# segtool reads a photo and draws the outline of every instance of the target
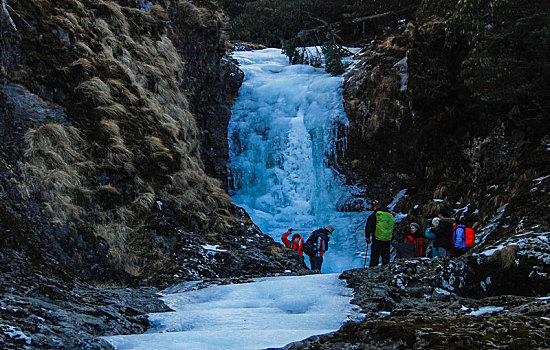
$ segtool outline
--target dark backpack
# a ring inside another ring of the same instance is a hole
[[[309,237],[303,246],[303,252],[310,257],[315,256],[314,243],[316,242],[318,235],[319,234],[314,233]]]

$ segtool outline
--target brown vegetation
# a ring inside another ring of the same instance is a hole
[[[206,176],[200,156],[199,131],[180,80],[186,65],[185,58],[169,37],[167,9],[157,5],[146,12],[123,6],[114,1],[60,0],[16,4],[13,9],[26,21],[40,28],[40,32],[20,27],[25,42],[35,43],[26,49],[27,64],[37,70],[44,67],[39,84],[50,85],[62,91],[70,125],[51,123],[32,128],[26,132],[24,165],[25,183],[22,187],[27,196],[37,198],[43,213],[54,223],[82,229],[90,229],[109,244],[109,252],[114,263],[132,275],[141,275],[146,269],[146,265],[156,266],[167,258],[156,252],[148,262],[141,257],[153,248],[142,245],[151,241],[145,222],[159,212],[158,200],[175,214],[174,221],[209,238],[232,229],[237,221],[229,213],[233,211],[230,198],[220,187],[219,181]],[[197,28],[219,26],[224,22],[221,14],[187,1],[178,1],[173,9],[186,26]],[[13,77],[24,84],[35,84],[29,80],[36,72],[14,72]],[[43,55],[53,49],[59,54]]]

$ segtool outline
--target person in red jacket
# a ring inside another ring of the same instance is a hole
[[[299,253],[301,255],[303,255],[303,248],[304,240],[300,235],[296,233],[292,236],[292,240],[288,240],[288,236],[292,233],[293,229],[291,227],[282,237],[281,239],[286,247],[293,249]]]

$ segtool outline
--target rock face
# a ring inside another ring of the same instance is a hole
[[[132,292],[104,290],[96,287],[151,285],[164,287],[176,280],[271,274],[287,270],[298,271],[305,268],[303,258],[263,235],[242,210],[233,205],[221,182],[210,175],[224,179],[227,150],[226,130],[230,107],[243,75],[224,57],[225,47],[223,36],[224,17],[212,1],[179,1],[171,2],[60,0],[21,2],[7,0],[0,10],[0,199],[0,241],[2,309],[0,347],[15,348],[21,345],[75,348],[101,346],[89,338],[101,335],[144,330],[143,319],[133,320],[147,308],[129,310],[124,305]],[[46,319],[43,332],[37,330],[37,320]],[[146,290],[142,298],[153,299],[154,291]],[[56,315],[48,316],[51,310],[64,315],[60,324]],[[13,311],[10,305],[20,305],[20,309]]]
[[[416,220],[432,217],[439,204],[431,200],[437,199],[450,208],[460,209],[469,205],[466,217],[469,223],[482,226],[492,217],[498,208],[520,196],[540,196],[539,189],[533,190],[536,179],[547,175],[550,155],[548,148],[549,129],[542,114],[521,104],[487,103],[469,91],[460,75],[461,64],[465,57],[465,47],[449,43],[449,20],[442,17],[408,24],[401,29],[377,38],[364,47],[358,57],[360,61],[346,77],[344,96],[346,111],[350,119],[349,142],[346,162],[342,167],[363,184],[370,185],[369,194],[390,201],[400,189],[408,188],[407,196],[396,208]],[[537,222],[547,227],[547,218],[535,215]],[[516,215],[509,206],[506,215]]]
[[[452,39],[456,26],[450,8],[432,10],[428,17],[423,4],[418,10],[417,19],[369,42],[358,55],[359,61],[346,77],[344,94],[346,111],[350,119],[349,144],[345,162],[340,166],[360,185],[365,185],[368,196],[381,198],[387,205],[401,189],[407,189],[406,195],[397,204],[394,210],[408,215],[397,232],[405,231],[406,223],[414,221],[425,227],[426,220],[435,216],[443,205],[477,231],[477,252],[496,246],[516,245],[518,255],[526,257],[535,247],[537,258],[520,258],[526,268],[519,268],[513,282],[507,277],[510,294],[538,295],[521,289],[515,281],[519,278],[534,290],[547,290],[548,280],[542,282],[543,287],[531,280],[533,269],[548,270],[546,233],[550,230],[548,195],[550,154],[548,145],[550,130],[547,118],[541,110],[530,109],[529,105],[540,102],[537,98],[496,102],[482,96],[464,80],[464,67],[471,52],[467,42]]]

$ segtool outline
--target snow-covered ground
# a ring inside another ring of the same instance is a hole
[[[253,220],[264,232],[280,242],[280,237],[289,228],[300,228],[315,229],[331,224],[336,228],[323,264],[322,272],[340,272],[346,269],[363,267],[365,247],[364,226],[369,212],[340,212],[337,205],[344,198],[349,198],[351,189],[344,186],[342,177],[329,164],[342,155],[346,145],[346,131],[349,124],[343,108],[343,77],[329,75],[322,69],[306,65],[290,65],[286,56],[278,49],[266,49],[257,51],[242,51],[233,53],[245,75],[244,81],[233,109],[229,129],[230,160],[229,166],[231,194],[236,204],[245,208]]]
[[[304,276],[261,278],[252,283],[215,286],[203,289],[162,295],[165,303],[175,311],[148,315],[152,327],[146,334],[109,337],[104,338],[118,349],[259,349],[271,347],[281,347],[291,342],[337,330],[344,322],[361,317],[349,302],[353,291],[345,286],[345,282],[338,279],[338,274],[320,274]]]

